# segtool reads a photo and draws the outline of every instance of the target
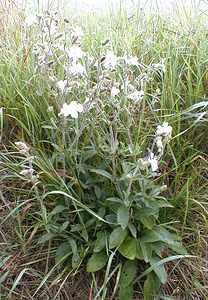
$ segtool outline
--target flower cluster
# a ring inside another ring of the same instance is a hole
[[[172,133],[172,127],[167,123],[169,122],[165,122],[161,125],[158,125],[156,129],[156,134],[155,141],[153,145],[153,149],[155,144],[156,145],[159,155],[155,155],[153,151],[150,151],[148,157],[144,159],[140,159],[139,161],[142,167],[146,168],[151,167],[151,171],[154,172],[156,172],[157,171],[159,167],[158,163],[163,153],[166,143],[170,140]]]
[[[72,101],[70,104],[64,103],[62,108],[59,114],[61,116],[68,117],[70,115],[71,117],[75,119],[78,118],[78,113],[84,112],[83,111],[83,106],[75,101]]]
[[[38,175],[34,175],[35,169],[34,171],[33,164],[34,156],[31,155],[29,147],[23,142],[22,142],[18,141],[20,142],[15,142],[15,144],[18,149],[20,153],[20,154],[25,156],[24,162],[22,165],[22,170],[20,171],[20,175],[24,176],[28,181],[32,183],[33,186],[37,184],[38,182]],[[27,165],[24,164],[27,163]]]
[[[69,20],[64,19],[64,30],[59,28],[59,22],[57,17],[57,13],[52,13],[47,11],[41,16],[31,16],[26,19],[28,26],[38,25],[40,30],[39,39],[36,43],[33,50],[36,62],[36,71],[42,73],[43,76],[57,100],[58,106],[61,107],[59,116],[70,116],[77,119],[79,113],[84,110],[74,100],[72,95],[78,93],[88,99],[87,103],[91,103],[89,107],[95,107],[93,103],[99,103],[100,107],[105,106],[105,100],[106,96],[112,99],[112,101],[120,106],[120,98],[124,98],[128,100],[128,104],[130,107],[130,111],[134,111],[138,109],[147,89],[147,84],[152,80],[152,76],[156,70],[161,70],[166,73],[164,58],[161,63],[157,63],[146,66],[140,63],[137,56],[130,56],[127,52],[118,57],[112,49],[112,46],[108,38],[100,46],[100,56],[96,57],[84,51],[82,46],[84,33],[82,28],[76,25],[71,27]],[[163,152],[163,137],[157,133],[158,137],[156,143],[159,152]],[[65,76],[61,78],[57,75],[57,66],[63,68],[62,73]],[[152,94],[153,99],[152,104],[157,103],[154,100],[156,96]],[[137,71],[137,77],[133,76],[135,68]],[[68,104],[67,96],[70,96],[71,102]]]

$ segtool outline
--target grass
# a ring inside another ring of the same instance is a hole
[[[103,53],[110,49],[118,56],[138,56],[138,67],[121,64],[115,69],[104,72],[103,63],[99,63],[98,70],[86,59],[80,60],[87,70],[87,76],[75,77],[76,83],[68,95],[60,92],[50,76],[73,83],[73,76],[67,74],[63,61],[59,60],[60,52],[54,51],[51,58],[54,62],[51,69],[47,67],[48,52],[44,58],[46,63],[42,69],[38,69],[33,50],[44,36],[37,25],[26,30],[22,21],[3,28],[0,39],[0,90],[1,192],[0,290],[0,299],[118,299],[120,280],[127,261],[131,264],[130,274],[136,265],[135,283],[133,287],[135,299],[153,299],[151,281],[158,282],[158,276],[164,280],[166,272],[168,276],[165,284],[155,291],[155,299],[204,299],[208,298],[207,285],[207,170],[207,80],[207,13],[191,14],[178,8],[169,18],[156,14],[145,16],[138,10],[129,13],[122,9],[99,17],[95,14],[71,16],[68,23],[64,23],[62,15],[58,15],[60,32],[67,32],[67,48],[71,42],[69,33],[72,26],[81,24],[85,34],[80,43],[83,49],[100,61]],[[130,258],[130,249],[127,253],[119,248],[125,240],[110,248],[109,237],[116,225],[122,225],[123,231],[128,231],[128,238],[132,240],[135,232],[143,240],[146,231],[157,225],[170,233],[175,242],[181,241],[187,250],[188,256],[181,256],[164,237],[159,242],[165,245],[158,255],[157,271],[144,249],[140,260]],[[167,120],[173,129],[173,137],[166,145],[157,175],[147,170],[138,171],[138,160],[148,155],[147,148],[151,148],[155,138],[155,127]],[[155,191],[165,183],[168,189],[161,194],[172,207],[159,208],[159,219],[151,201],[148,207],[154,211],[151,216],[136,218],[142,206],[137,207],[135,197],[140,197],[143,190],[145,199],[150,196],[156,200]],[[70,103],[72,99],[84,105],[84,111],[78,119],[64,118],[58,115],[64,102]],[[101,253],[95,263],[107,259],[99,272],[85,272],[91,268],[89,260],[98,245],[97,236],[107,232]],[[135,102],[127,98],[130,91],[121,91],[121,83],[127,84],[127,79],[135,90],[144,91],[144,96]],[[29,149],[22,155],[14,143],[19,141],[25,142]],[[119,82],[120,95],[114,98],[111,94],[112,86]],[[22,169],[28,169],[28,163],[36,172],[28,177],[21,174]],[[85,101],[88,97],[94,105],[90,110]],[[121,208],[114,201],[112,197],[122,200]],[[161,63],[164,59],[164,66],[155,68],[154,64]],[[107,45],[101,45],[106,39],[110,39]],[[167,259],[164,270],[161,263]],[[141,181],[147,186],[142,188]],[[49,37],[48,44],[53,42]],[[150,265],[155,272],[149,270]]]

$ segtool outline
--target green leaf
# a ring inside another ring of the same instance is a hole
[[[97,234],[97,239],[95,243],[94,252],[99,252],[106,246],[107,236],[106,232],[104,231],[99,231]]]
[[[77,248],[77,250],[74,254],[73,252],[72,261],[72,268],[75,269],[79,267],[84,257],[84,253],[82,248]]]
[[[56,264],[60,263],[64,263],[63,262],[69,255],[71,255],[72,251],[71,250],[71,246],[69,242],[65,242],[63,243],[57,248],[56,253],[55,262]]]
[[[73,254],[76,254],[77,250],[77,245],[75,240],[70,238],[69,241],[72,251]]]
[[[186,255],[187,253],[187,251],[185,247],[179,242],[176,242],[172,245],[168,245],[169,248],[173,251],[179,254]]]
[[[88,231],[85,229],[83,229],[81,233],[81,235],[84,239],[87,243],[89,239]]]
[[[159,240],[169,244],[174,245],[175,243],[175,241],[172,235],[163,227],[159,225],[153,228],[153,230],[156,234],[158,236]]]
[[[128,227],[131,233],[134,238],[137,238],[137,231],[136,227],[132,224],[128,224]]]
[[[160,265],[155,268],[154,268],[154,272],[156,273],[159,278],[161,282],[161,283],[165,284],[167,280],[167,274],[163,263],[162,265]],[[150,259],[150,263],[151,267],[154,267],[154,265],[158,262],[162,260],[160,258],[156,256],[152,256]]]
[[[105,216],[106,210],[104,207],[100,207],[98,211],[98,215],[102,218]]]
[[[101,188],[97,185],[94,185],[94,191],[97,198],[98,199],[100,199],[102,192]]]
[[[148,207],[144,207],[140,209],[139,210],[137,214],[137,217],[140,217],[138,218],[142,217],[157,216],[158,214],[158,209],[154,208],[156,207],[152,208]]]
[[[107,222],[111,223],[115,223],[116,225],[117,221],[117,215],[115,214],[108,214],[110,215],[106,215],[105,218]]]
[[[159,256],[162,257],[162,252],[165,250],[166,246],[163,242],[153,242],[155,243],[151,243],[152,248],[155,253]]]
[[[103,252],[95,253],[93,254],[88,261],[87,266],[87,272],[93,272],[93,273],[103,268],[107,262],[108,261],[108,257],[105,251],[101,251]]]
[[[11,270],[7,270],[6,272],[2,274],[1,272],[0,280],[0,284],[2,284],[7,278]]]
[[[134,260],[136,256],[136,242],[135,238],[131,237],[126,237],[125,239],[119,247],[118,250],[123,256],[131,260]]]
[[[141,242],[140,244],[142,251],[144,259],[144,260],[146,263],[149,262],[152,255],[152,249],[151,244],[147,243],[145,243]]]
[[[133,298],[133,286],[132,284],[128,286],[124,288],[125,287],[120,286],[119,293],[119,300],[132,300]]]
[[[142,216],[140,216],[140,220],[143,225],[149,229],[153,228],[153,227],[155,224],[155,217],[152,215],[148,217]]]
[[[156,200],[159,208],[166,207],[172,208],[175,207],[166,200],[167,199],[161,198]]]
[[[144,300],[153,300],[154,294],[154,282],[152,277],[148,275],[146,280],[145,280],[143,288],[143,292]]]
[[[44,234],[37,242],[37,244],[41,244],[45,242],[49,241],[55,236],[57,235],[51,232],[48,233]]]
[[[61,233],[68,227],[69,223],[69,221],[65,221],[59,228],[59,232]]]
[[[60,213],[65,210],[69,208],[66,207],[61,205],[57,205],[52,211],[50,214],[50,216],[53,216]]]
[[[143,231],[142,234],[141,241],[144,243],[150,243],[159,241],[159,238],[157,234],[151,229],[147,229]]]
[[[122,229],[122,227],[120,226],[116,228],[115,228],[111,234],[110,233],[109,242],[109,248],[111,249],[116,247],[122,243],[125,238],[127,234],[127,231]]]
[[[97,150],[95,149],[91,149],[86,151],[85,151],[83,155],[83,162],[84,162],[88,159],[92,157],[96,154],[97,154]]]
[[[144,257],[142,249],[139,241],[137,241],[136,244],[136,258],[140,260],[144,260]]]
[[[121,203],[123,203],[122,199],[115,197],[109,197],[111,198],[107,198],[106,201],[114,202],[119,203],[123,204]]]
[[[113,176],[108,172],[104,170],[98,169],[91,169],[90,171],[100,175],[109,179],[112,181],[113,181]]]
[[[156,226],[155,225],[152,229],[148,229],[143,231],[141,239],[143,243],[154,242],[161,241],[168,244],[174,245],[175,243],[175,242],[172,235],[163,227],[159,225]]]
[[[122,268],[122,270],[120,280],[121,285],[125,288],[126,287],[132,282],[136,274],[137,270],[137,265],[135,261],[129,261],[131,260],[127,261],[126,261]]]
[[[125,229],[128,224],[129,218],[129,212],[127,207],[123,205],[121,206],[120,206],[117,212],[117,220],[118,224],[122,226],[123,230]]]

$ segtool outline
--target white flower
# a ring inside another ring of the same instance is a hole
[[[78,113],[81,113],[83,110],[83,106],[75,101],[72,101],[70,104],[64,103],[62,108],[59,114],[60,115],[64,115],[62,116],[66,117],[70,115],[73,118],[78,118]]]
[[[76,26],[74,27],[73,27],[70,35],[72,42],[76,41],[76,40],[81,38],[84,34],[84,33],[81,27],[77,26]]]
[[[158,125],[157,127],[156,134],[160,136],[162,136],[162,135],[166,137],[171,138],[172,131],[172,127],[168,125],[168,122],[164,122],[162,125]]]
[[[69,57],[70,58],[71,58],[75,61],[79,60],[78,59],[83,57],[84,53],[81,48],[75,45],[72,45],[67,51],[67,53]]]
[[[111,97],[114,98],[119,94],[120,90],[115,86],[113,86],[111,90]]]
[[[19,150],[21,154],[25,154],[29,152],[29,149],[25,143],[21,142],[15,142],[15,144]]]
[[[55,44],[53,46],[56,50],[61,51],[63,52],[65,49],[65,45],[63,45],[59,43]]]
[[[83,76],[86,72],[85,68],[79,63],[73,63],[68,69],[69,73],[72,75],[81,75]]]
[[[126,64],[133,65],[137,66],[138,64],[138,58],[136,56],[132,57],[130,57],[126,54],[123,55],[125,56],[120,57],[120,59],[125,61]]]
[[[115,55],[113,51],[109,50],[108,49],[105,59],[104,64],[105,68],[114,67],[115,67],[117,63],[117,59],[118,59],[116,55]]]
[[[158,169],[158,160],[156,156],[155,157],[154,153],[151,152],[148,158],[144,159],[140,159],[139,161],[141,162],[142,167],[151,167],[152,172],[156,172]]]
[[[25,176],[29,176],[30,172],[30,170],[28,169],[24,169],[18,174]]]
[[[21,170],[20,175],[27,176],[32,175],[33,174],[35,170],[32,168],[28,169],[22,169],[22,172]]]
[[[129,65],[133,65],[137,66],[138,64],[138,58],[136,56],[129,58],[127,61],[127,62]]]
[[[155,158],[150,160],[151,168],[152,172],[156,172],[158,169],[158,160]]]
[[[164,60],[163,58],[161,63],[153,64],[153,67],[156,69],[160,69],[165,73],[166,73],[165,62],[165,58]]]
[[[67,85],[67,80],[63,80],[65,81],[61,80],[57,82],[57,87],[61,93],[64,93],[66,89]]]
[[[151,152],[150,157],[149,156],[148,160],[150,163],[152,172],[154,172],[158,170],[158,162],[157,158],[154,154],[154,153]]]
[[[130,65],[137,66],[138,64],[138,59],[135,55],[134,57],[129,58],[128,63]]]
[[[33,25],[37,24],[38,20],[36,15],[28,14],[30,15],[26,16],[25,20],[25,24],[27,27],[31,27]]]
[[[158,149],[158,152],[162,152],[164,147],[162,141],[162,137],[160,136],[158,136],[156,140],[156,144]]]
[[[137,102],[143,99],[144,93],[144,91],[136,91],[128,95],[128,99],[132,100],[136,102]]]

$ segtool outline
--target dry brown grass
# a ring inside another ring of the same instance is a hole
[[[19,9],[13,0],[0,0],[0,35],[7,34],[14,31],[15,29],[15,25],[17,24],[21,24],[22,21],[24,17],[24,12]]]

